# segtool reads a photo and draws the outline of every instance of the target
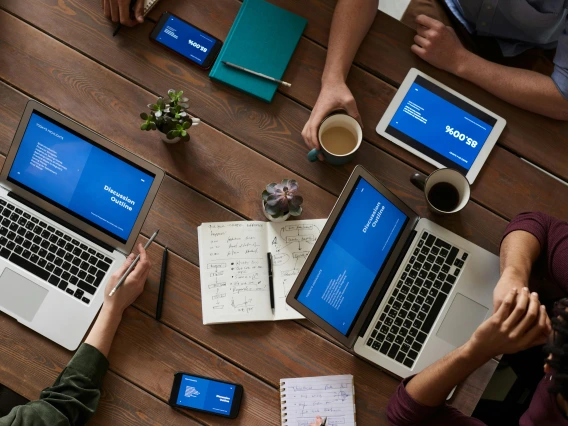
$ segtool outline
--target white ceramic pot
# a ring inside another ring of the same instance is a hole
[[[290,216],[290,213],[287,214],[283,216],[277,218],[273,218],[270,214],[268,214],[264,208],[264,200],[261,200],[262,211],[263,211],[265,215],[270,221],[278,223],[279,222],[283,222],[287,220]]]
[[[168,139],[166,134],[161,132],[160,131],[160,136],[162,141],[169,144],[174,144],[180,141],[181,137],[177,137],[172,139]],[[192,127],[200,124],[201,120],[198,118],[192,118]]]

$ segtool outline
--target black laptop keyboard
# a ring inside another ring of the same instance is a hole
[[[112,262],[112,259],[78,241],[64,232],[51,226],[36,217],[31,213],[23,210],[0,198],[0,256],[5,258],[86,304],[90,303]]]
[[[457,279],[468,257],[467,253],[428,233],[424,232],[418,242],[399,279],[397,284],[366,343],[370,347],[406,366],[412,368],[428,335]]]

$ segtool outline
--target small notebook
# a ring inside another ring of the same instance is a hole
[[[144,11],[143,13],[145,17],[151,10],[159,1],[160,0],[144,0]]]
[[[213,67],[209,75],[211,79],[221,82],[257,97],[267,102],[271,102],[279,84],[271,81],[225,65],[221,61],[226,61],[277,79],[281,79],[307,23],[306,19],[285,10],[263,0],[245,0],[235,20]]]
[[[305,318],[286,303],[286,297],[306,259],[325,224],[326,219],[314,219],[277,223],[271,222],[251,221],[204,223],[198,227],[199,252],[203,324],[299,319]],[[275,308],[273,313],[271,308],[269,279],[268,252],[272,254],[274,295]]]
[[[336,376],[327,376],[300,378],[280,379],[281,405],[282,426],[308,426],[315,421],[316,416],[327,417],[326,426],[356,426],[355,413],[356,413],[354,384],[352,375],[340,375]]]

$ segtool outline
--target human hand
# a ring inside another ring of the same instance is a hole
[[[544,306],[540,304],[537,293],[529,293],[528,288],[524,287],[519,293],[515,288],[508,292],[496,313],[480,325],[466,345],[474,353],[488,359],[501,354],[512,354],[545,343],[551,330],[551,323]]]
[[[126,308],[133,303],[142,292],[151,267],[151,264],[141,243],[137,247],[140,254],[140,259],[134,268],[127,277],[125,281],[112,297],[109,296],[110,293],[130,265],[131,265],[135,258],[135,254],[130,254],[121,267],[113,273],[105,289],[104,308],[117,315],[121,315]]]
[[[355,100],[351,92],[345,83],[341,82],[336,84],[327,83],[322,85],[320,93],[310,116],[302,131],[302,135],[306,144],[309,149],[320,149],[318,134],[319,125],[327,115],[336,110],[343,109],[351,116],[357,120],[362,125],[361,118],[358,111]],[[323,155],[319,153],[318,160],[323,161]]]
[[[521,291],[523,287],[528,287],[528,283],[527,280],[517,274],[513,271],[507,269],[504,270],[502,275],[493,291],[493,295],[494,313],[498,310],[506,296],[511,290],[515,290]]]
[[[130,13],[130,0],[101,0],[101,4],[104,11],[105,16],[110,19],[115,23],[119,22],[123,25],[131,27],[144,22],[143,12],[144,0],[137,0],[134,9],[134,13],[135,19],[132,19]]]
[[[316,422],[310,423],[310,426],[320,426],[322,423],[322,418],[319,416],[316,417]]]
[[[463,47],[463,46],[452,27],[446,26],[441,22],[425,15],[420,15],[416,17],[417,29],[417,34],[414,38],[414,45],[411,46],[411,51],[427,62],[436,67],[455,74],[459,74],[459,68],[465,66],[466,58],[472,53]]]

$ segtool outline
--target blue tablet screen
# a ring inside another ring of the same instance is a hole
[[[468,103],[420,76],[417,76],[387,127],[386,132],[438,162],[446,166],[467,174],[485,143],[497,120]]]

